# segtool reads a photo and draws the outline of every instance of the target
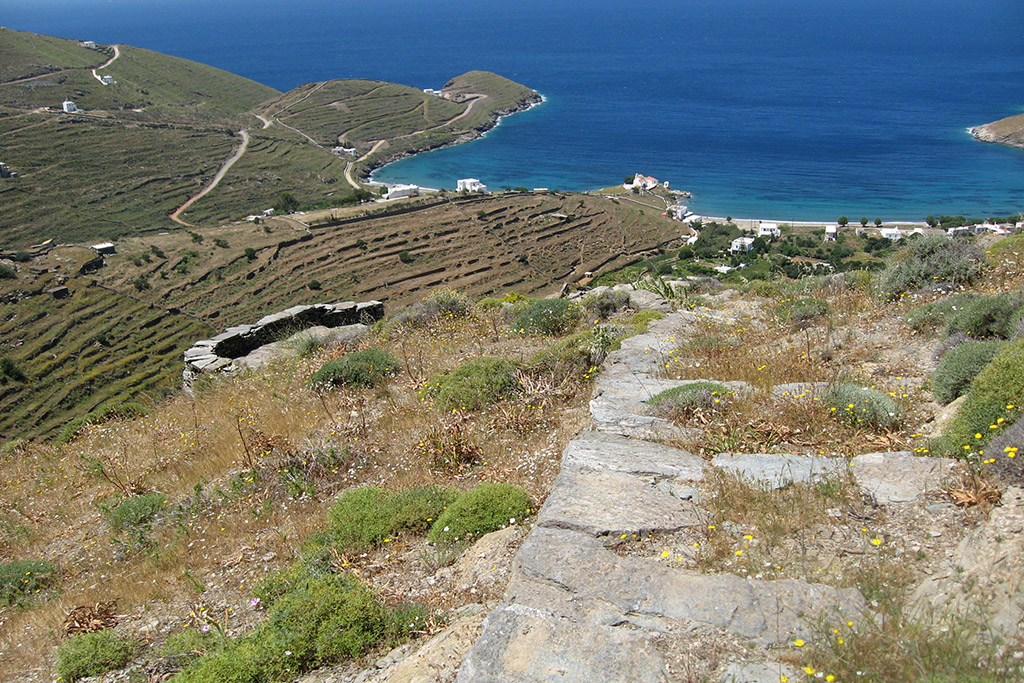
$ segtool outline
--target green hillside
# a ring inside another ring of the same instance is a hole
[[[79,69],[95,67],[104,62],[108,57],[105,53],[84,48],[77,41],[12,30],[0,27],[0,83],[51,73],[67,69]]]

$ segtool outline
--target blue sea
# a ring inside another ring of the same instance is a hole
[[[535,88],[547,98],[543,105],[506,119],[481,140],[403,160],[378,171],[375,179],[451,188],[459,177],[477,177],[493,188],[521,186],[583,191],[612,185],[639,171],[694,193],[690,204],[698,213],[794,220],[832,219],[841,215],[921,220],[926,214],[1003,215],[1024,210],[1024,151],[973,141],[966,128],[1024,111],[1024,3],[1019,0],[577,0],[291,0],[0,0],[0,23],[10,28],[109,43],[128,43],[212,64],[285,91],[308,81],[350,77],[390,80],[420,87],[439,87],[453,76],[471,69],[491,70]]]

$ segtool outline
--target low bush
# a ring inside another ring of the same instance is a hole
[[[403,531],[421,533],[427,531],[433,522],[456,497],[456,492],[450,489],[434,486],[421,486],[390,493],[376,487],[363,487],[346,491],[330,510],[328,529],[318,540],[339,549],[363,549],[381,544],[387,539]]]
[[[454,370],[431,378],[420,393],[422,397],[431,396],[436,407],[447,412],[454,410],[475,410],[492,404],[508,396],[515,391],[516,383],[513,375],[516,365],[512,362],[504,359],[492,357],[480,357],[464,363]]]
[[[55,564],[42,560],[23,560],[7,562],[0,564],[0,605],[7,605],[18,604],[37,593],[55,584],[57,580],[57,570]]]
[[[9,379],[18,382],[26,382],[27,378],[25,374],[11,358],[5,356],[0,359],[0,379]]]
[[[385,329],[392,329],[403,326],[418,328],[423,327],[442,317],[453,319],[459,319],[469,316],[474,308],[473,301],[463,294],[451,289],[441,289],[432,293],[420,302],[399,310],[385,324]]]
[[[338,359],[326,362],[310,379],[310,386],[316,388],[347,385],[352,386],[373,386],[394,375],[400,367],[399,361],[385,349],[372,348],[361,351],[350,353]]]
[[[800,329],[806,327],[813,321],[828,315],[830,308],[828,302],[824,300],[812,297],[803,297],[796,299],[788,299],[779,304],[775,310],[776,315],[781,322],[792,325]]]
[[[8,265],[4,264],[0,264],[0,279],[14,279],[17,277],[17,273],[15,269]]]
[[[513,330],[526,334],[549,335],[558,335],[568,333],[579,321],[581,317],[581,309],[579,305],[571,303],[564,299],[542,299],[531,302],[527,305],[516,315],[512,324]]]
[[[914,308],[904,316],[904,320],[915,332],[933,332],[944,328],[950,315],[978,296],[972,293],[965,293],[943,298]]]
[[[583,313],[588,321],[605,320],[628,306],[629,298],[629,291],[616,291],[609,289],[596,294],[591,294],[584,297],[581,303]]]
[[[549,372],[562,377],[568,374],[577,372],[592,375],[604,360],[608,353],[625,333],[617,328],[605,325],[595,327],[585,332],[580,332],[559,340],[547,348],[539,352],[530,359],[528,367],[531,372]]]
[[[293,679],[312,669],[362,656],[374,647],[396,644],[413,633],[424,630],[428,614],[425,609],[416,606],[386,607],[354,577],[345,574],[305,575],[298,577],[269,609],[267,619],[251,633],[243,637],[227,641],[222,649],[203,657],[182,671],[175,680],[187,683],[249,683]]]
[[[155,518],[167,503],[164,494],[157,492],[152,492],[121,499],[116,499],[106,505],[106,515],[111,528],[118,531],[130,531],[151,526]]]
[[[994,341],[968,341],[960,344],[944,353],[931,379],[931,388],[937,402],[944,405],[948,404],[966,392],[972,381],[991,360],[1005,347],[1006,342]]]
[[[961,455],[982,450],[989,441],[1008,427],[1020,417],[1024,400],[1024,339],[1008,343],[971,382],[964,403],[951,422],[941,439],[932,446],[931,450],[946,455]],[[1002,457],[1003,453],[997,453],[990,456]]]
[[[111,629],[90,633],[84,633],[73,636],[60,644],[57,650],[57,660],[56,671],[63,681],[74,681],[85,677],[98,675],[123,668],[130,662],[138,648],[136,643],[117,634]]]
[[[875,428],[890,429],[899,425],[902,411],[898,403],[890,397],[878,390],[850,383],[838,383],[829,387],[825,400],[830,411],[856,425],[861,425]]]
[[[905,293],[926,288],[945,288],[957,285],[968,284],[982,271],[984,259],[981,250],[973,245],[936,235],[913,240],[893,257],[891,264],[880,276],[878,285],[881,296],[892,301]]]
[[[994,338],[1008,339],[1013,337],[1015,332],[1015,317],[1020,310],[1024,299],[1020,293],[1009,293],[997,295],[976,297],[952,309],[947,319],[947,334],[963,333],[975,339]]]
[[[655,415],[673,419],[685,418],[700,410],[713,410],[718,408],[734,393],[726,386],[718,383],[705,381],[698,381],[663,391],[647,400]]]
[[[203,656],[219,648],[223,643],[222,639],[216,633],[209,631],[204,632],[197,628],[190,628],[173,634],[167,638],[160,649],[161,657],[179,657],[189,655]]]
[[[519,487],[504,483],[482,483],[474,488],[459,495],[437,519],[433,524],[428,534],[428,541],[449,545],[468,542],[521,520],[532,510],[532,503],[527,493]]]

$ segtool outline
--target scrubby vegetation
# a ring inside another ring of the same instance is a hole
[[[326,362],[310,379],[310,385],[317,388],[346,385],[361,386],[372,386],[395,374],[400,367],[398,360],[389,352],[381,349],[368,349],[347,354],[339,359]]]
[[[439,516],[430,529],[427,540],[445,544],[468,543],[490,532],[498,530],[522,520],[532,511],[532,503],[527,493],[517,486],[503,483],[482,483],[473,489],[462,494]]]
[[[984,259],[980,249],[968,243],[948,239],[943,236],[929,236],[914,240],[893,257],[893,261],[879,277],[879,290],[886,298],[893,299],[903,294],[925,288],[949,290],[954,287],[970,284],[981,272]]]
[[[57,579],[57,569],[55,565],[45,560],[23,560],[0,563],[0,605],[15,605],[22,604],[34,596],[54,585]]]
[[[420,393],[424,398],[430,397],[438,409],[447,412],[462,410],[476,410],[495,403],[511,394],[517,385],[513,372],[517,366],[512,362],[501,358],[481,357],[462,364],[453,371],[438,375],[429,380]]]
[[[943,354],[940,362],[931,378],[931,387],[937,401],[942,404],[948,404],[963,394],[977,375],[1005,346],[1005,342],[997,341],[966,341]]]
[[[714,382],[698,381],[660,392],[647,401],[652,407],[655,414],[679,421],[684,421],[698,411],[716,411],[726,407],[733,393],[727,386]]]
[[[122,668],[131,660],[138,648],[138,644],[133,641],[118,634],[112,630],[107,629],[96,632],[79,634],[70,638],[60,645],[57,651],[57,673],[62,680],[75,681],[90,676],[94,676]]]

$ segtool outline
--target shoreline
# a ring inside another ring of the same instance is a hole
[[[540,92],[532,91],[537,98],[532,98],[522,106],[508,110],[499,111],[483,126],[461,136],[455,140],[432,148],[410,153],[404,153],[396,158],[371,168],[365,176],[356,180],[365,184],[386,185],[401,184],[405,183],[388,183],[374,179],[374,174],[392,164],[418,155],[475,141],[483,138],[491,131],[498,127],[504,118],[528,111],[547,102],[548,98]],[[421,188],[438,190],[442,188]]]

